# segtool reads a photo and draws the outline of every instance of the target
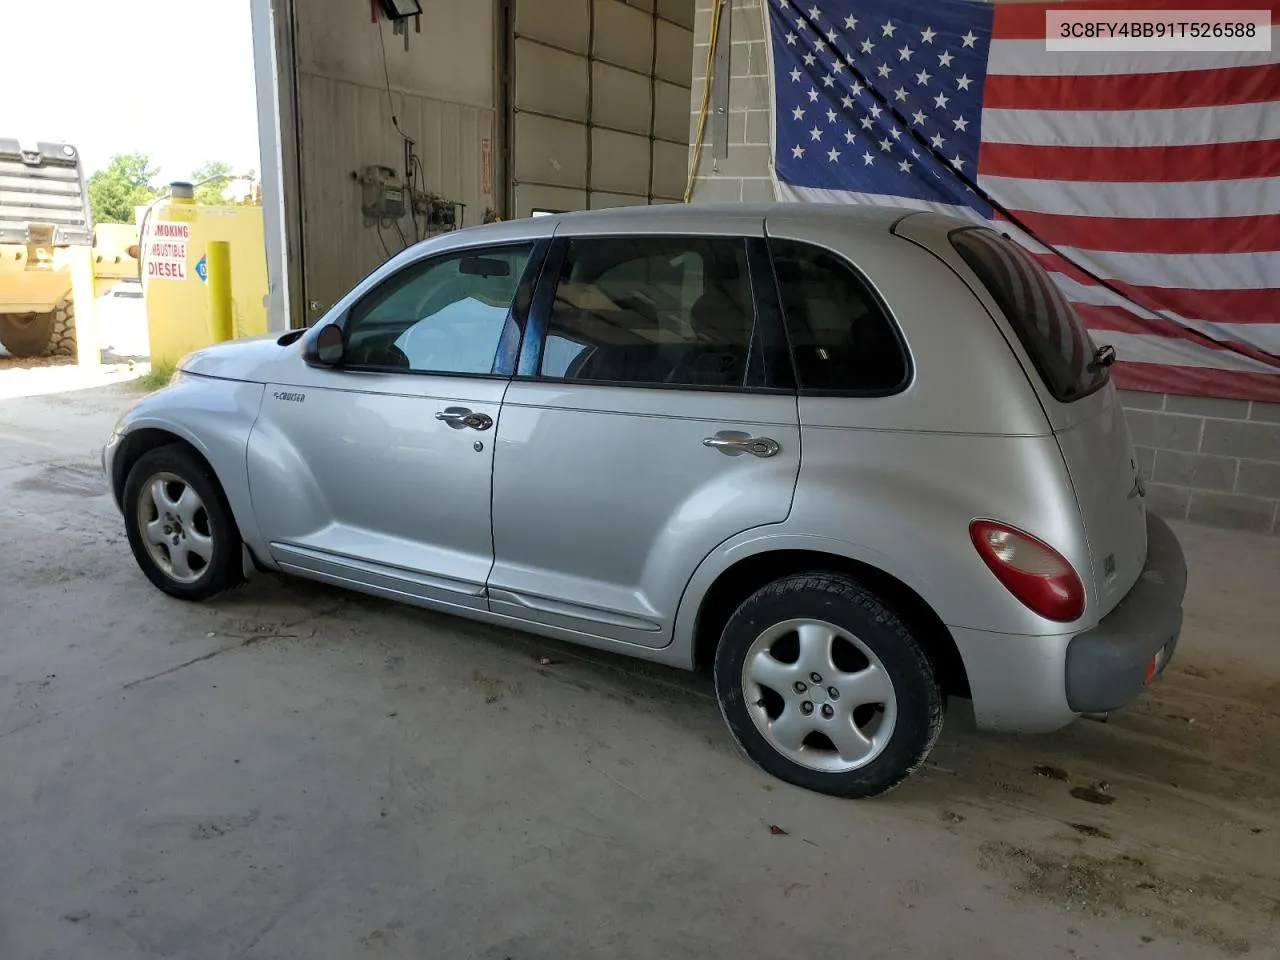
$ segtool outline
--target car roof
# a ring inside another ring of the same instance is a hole
[[[790,225],[800,221],[870,236],[884,236],[896,223],[921,212],[899,206],[851,203],[789,202],[755,203],[727,203],[663,203],[548,214],[468,227],[441,235],[425,242],[433,249],[548,237],[560,227],[568,234],[596,234],[661,231],[668,226],[675,232],[713,233],[721,229],[731,233],[741,230],[746,235],[759,232],[762,221],[787,221]]]

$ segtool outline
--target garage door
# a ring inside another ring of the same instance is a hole
[[[507,7],[509,42],[505,117],[510,177],[509,216],[524,217],[542,210],[557,211],[676,201],[682,198],[687,171],[694,0],[512,0]]]

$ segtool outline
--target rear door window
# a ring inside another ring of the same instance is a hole
[[[805,392],[876,396],[893,394],[903,389],[911,376],[908,355],[895,326],[863,280],[846,261],[823,248],[797,241],[774,239],[769,240],[780,296],[801,390]]]
[[[745,244],[740,238],[656,237],[580,237],[571,239],[557,285],[539,375],[544,378],[664,386],[741,388],[746,384],[755,318]]]
[[[1097,348],[1083,323],[1065,296],[1042,266],[1022,247],[989,229],[975,227],[957,230],[950,235],[952,245],[981,281],[1006,317],[1051,395],[1060,402],[1069,403],[1087,396],[1103,386],[1109,379],[1108,367],[1094,362]]]

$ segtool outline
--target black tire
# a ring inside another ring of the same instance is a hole
[[[0,314],[0,343],[12,356],[25,358],[46,356],[49,351],[55,322],[54,311],[43,313]]]
[[[734,738],[749,759],[774,777],[810,790],[844,798],[871,798],[885,793],[901,783],[923,763],[938,738],[943,724],[944,700],[930,660],[901,618],[868,590],[844,575],[815,572],[784,577],[762,588],[746,600],[728,620],[715,654],[714,681],[722,714]],[[857,638],[876,656],[892,684],[897,719],[881,751],[861,767],[841,772],[817,771],[790,758],[763,735],[752,718],[752,710],[771,710],[764,698],[749,707],[743,685],[744,664],[752,644],[775,625],[806,618],[824,621]]]
[[[53,320],[50,338],[46,351],[48,356],[77,356],[77,347],[74,302],[69,297],[53,311]]]
[[[175,598],[191,601],[206,600],[237,585],[243,580],[242,543],[232,512],[219,483],[207,465],[182,445],[172,445],[149,451],[139,458],[128,473],[123,492],[123,509],[130,546],[136,561],[149,580],[159,589]],[[175,578],[154,559],[144,535],[141,496],[155,478],[163,474],[171,475],[192,488],[203,504],[203,520],[196,518],[200,533],[212,537],[212,554],[199,571],[196,579],[184,582]]]

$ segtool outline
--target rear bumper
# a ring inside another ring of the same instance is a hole
[[[1148,512],[1148,558],[1141,576],[1123,600],[1094,628],[1072,638],[1066,648],[1066,694],[1069,707],[1076,713],[1111,711],[1128,703],[1169,663],[1181,632],[1187,575],[1183,549],[1167,523]]]
[[[1169,662],[1181,630],[1183,601],[1187,579],[1184,553],[1174,533],[1164,521],[1148,513],[1148,555],[1144,570],[1125,598],[1093,628],[1078,634],[1027,636],[949,627],[965,664],[977,725],[984,730],[1033,733],[1050,731],[1064,726],[1081,714],[1115,710],[1133,700]],[[1153,675],[1147,675],[1153,659],[1157,658]]]

